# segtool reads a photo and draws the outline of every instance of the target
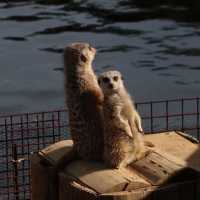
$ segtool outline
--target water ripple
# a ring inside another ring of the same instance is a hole
[[[12,36],[9,36],[2,38],[6,40],[19,41],[27,41],[27,38],[23,37]]]
[[[110,48],[101,48],[97,51],[102,53],[109,52],[128,52],[132,50],[136,50],[141,48],[136,46],[121,45],[116,45],[118,46],[114,46]]]
[[[173,55],[178,55],[193,56],[200,56],[200,48],[179,48],[174,46],[170,46],[164,45],[166,46],[162,46],[166,48],[163,50],[159,50],[158,53]]]
[[[166,67],[155,67],[157,68],[153,68],[152,71],[159,71],[168,70],[170,68]]]

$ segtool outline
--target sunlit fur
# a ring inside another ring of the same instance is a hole
[[[86,160],[98,160],[102,159],[103,145],[103,138],[102,115],[102,107],[103,95],[97,81],[96,75],[94,73],[92,67],[92,63],[96,54],[96,50],[87,43],[74,43],[66,47],[64,54],[64,63],[65,85],[66,102],[68,110],[69,124],[70,132],[72,139],[74,143],[74,147],[79,157]]]
[[[109,166],[117,168],[124,167],[133,162],[140,159],[146,155],[147,151],[146,151],[143,139],[143,135],[141,134],[143,131],[141,124],[141,119],[138,113],[135,108],[132,100],[125,88],[123,82],[121,73],[117,71],[109,71],[101,74],[98,79],[99,84],[104,94],[103,114],[104,120],[104,160]]]

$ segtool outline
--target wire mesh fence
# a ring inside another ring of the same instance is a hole
[[[20,114],[5,116],[0,116],[0,200],[14,199],[19,200],[31,199],[30,176],[30,167],[29,158],[32,153],[37,152],[47,146],[68,137],[67,130],[68,127],[67,122],[67,110],[54,111],[33,113]],[[152,133],[175,130],[184,131],[199,139],[200,133],[200,97],[195,98],[175,99],[163,101],[140,102],[136,104],[137,108],[143,119],[143,127],[146,133]]]
[[[35,113],[21,114],[17,115],[3,116],[0,117],[0,164],[0,199],[30,199],[30,173],[29,169],[30,165],[29,160],[31,153],[36,152],[53,143],[62,139],[66,136],[67,121],[66,110],[58,111]]]

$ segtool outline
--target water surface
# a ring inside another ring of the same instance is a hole
[[[181,6],[175,9],[172,7],[146,8],[142,8],[132,4],[126,4],[119,1],[93,1],[91,0],[81,4],[77,3],[62,5],[43,5],[30,2],[9,3],[11,4],[0,3],[0,97],[0,114],[10,113],[38,111],[57,109],[64,107],[63,83],[63,71],[62,56],[63,48],[68,44],[75,41],[83,41],[91,43],[98,51],[94,65],[94,68],[97,73],[114,68],[121,71],[124,75],[126,84],[132,96],[138,101],[143,101],[174,98],[199,96],[200,86],[200,23],[196,20],[191,21],[189,17],[185,17],[187,9]]]

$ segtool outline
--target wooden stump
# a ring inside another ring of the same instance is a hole
[[[149,141],[155,145],[151,153],[146,157],[134,163],[125,169],[109,169],[102,163],[77,160],[69,163],[59,174],[56,169],[57,163],[61,160],[63,156],[69,155],[73,144],[70,140],[60,142],[50,146],[32,157],[31,161],[32,199],[35,200],[57,199],[62,200],[83,200],[87,199],[96,200],[105,200],[109,199],[118,200],[143,200],[141,199],[150,200],[200,200],[200,185],[199,176],[200,172],[199,145],[181,134],[177,132],[168,132],[166,133],[154,134],[145,136],[145,140]]]
[[[136,177],[129,177],[129,172],[127,171],[121,172],[121,170],[114,170],[105,168],[101,163],[87,162],[80,161],[76,161],[67,166],[65,170],[59,174],[59,200],[101,200],[198,200],[200,195],[199,181],[197,177],[191,177],[195,180],[174,181],[176,182],[165,183],[155,186],[148,182],[148,178],[143,179],[144,175],[141,177],[137,176],[137,172],[132,174]]]

